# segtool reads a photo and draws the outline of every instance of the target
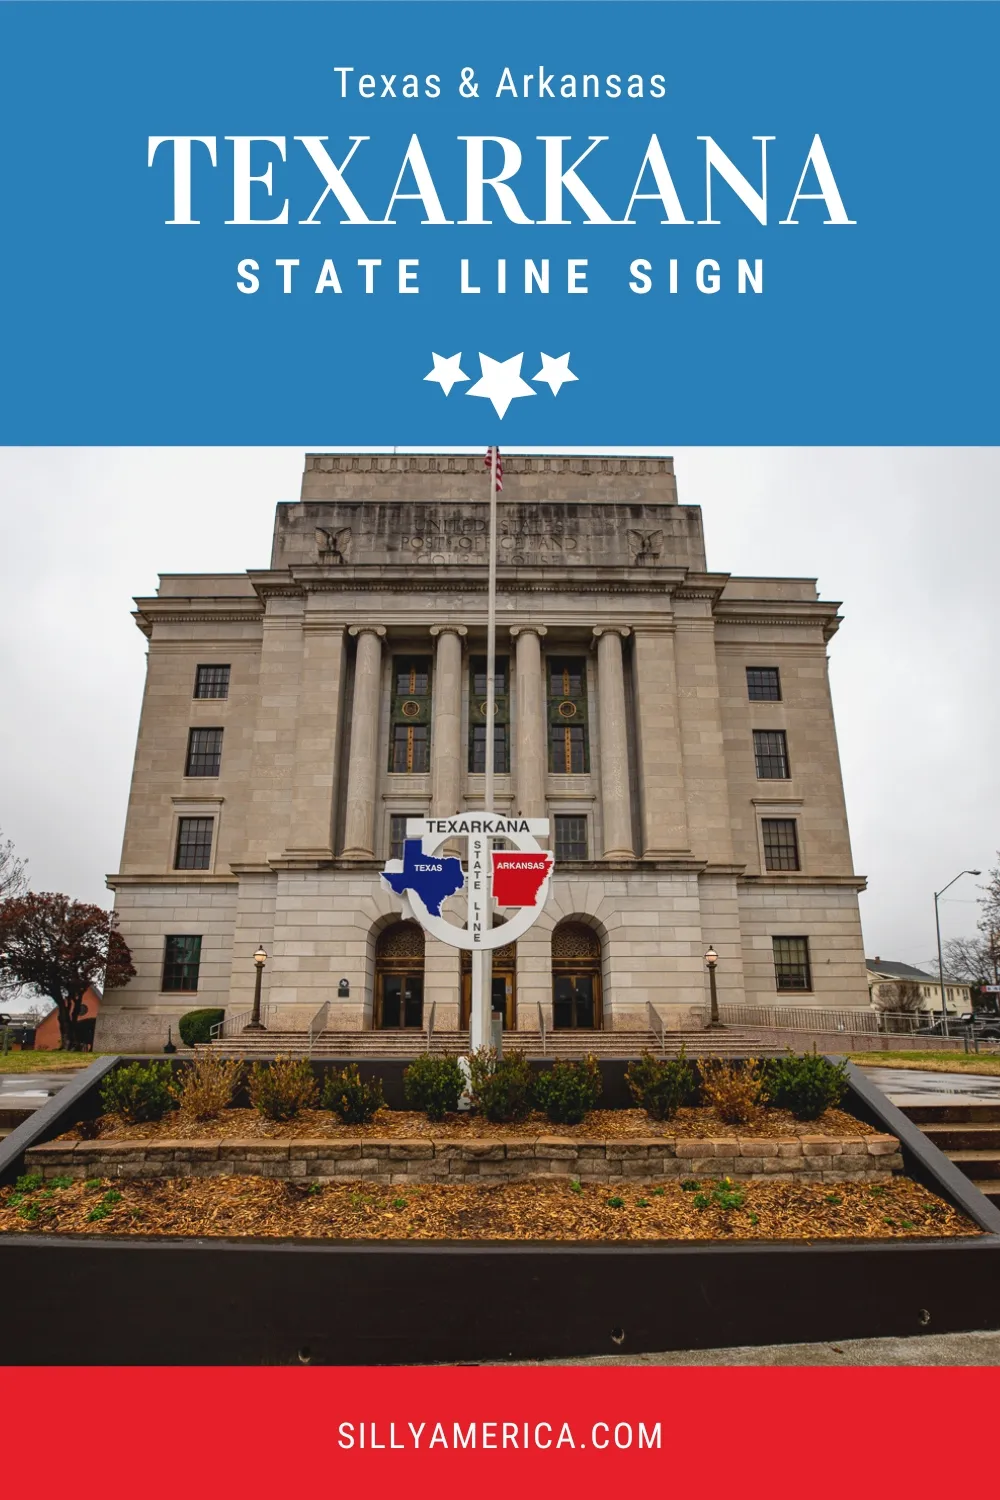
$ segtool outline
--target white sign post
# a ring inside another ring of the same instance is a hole
[[[537,841],[550,833],[548,818],[524,818],[488,812],[468,812],[452,816],[407,819],[406,832],[408,848],[403,858],[387,861],[383,874],[384,883],[403,899],[424,930],[449,945],[470,951],[472,979],[470,1049],[491,1045],[491,984],[484,983],[486,965],[492,975],[492,949],[518,940],[541,915],[548,897],[554,858]],[[443,916],[440,895],[450,885],[450,894],[467,893],[467,918],[463,927]],[[439,856],[444,845],[459,838],[467,840],[467,874],[463,881],[460,860]],[[492,916],[495,903],[512,913],[503,926],[493,927]],[[501,837],[512,849],[493,852],[492,841]]]

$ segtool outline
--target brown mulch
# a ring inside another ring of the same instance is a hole
[[[887,1239],[970,1236],[980,1233],[970,1220],[918,1184],[901,1177],[883,1185],[740,1183],[730,1199],[710,1181],[683,1189],[676,1180],[663,1185],[548,1182],[471,1185],[384,1186],[363,1183],[316,1185],[249,1177],[220,1177],[47,1184],[20,1193],[14,1188],[0,1189],[0,1233],[47,1233],[101,1236],[159,1236],[360,1240],[646,1241]]]
[[[341,1139],[388,1138],[458,1140],[468,1137],[499,1140],[532,1138],[542,1135],[584,1140],[636,1137],[697,1138],[786,1138],[799,1135],[867,1136],[878,1132],[840,1109],[828,1109],[817,1121],[799,1122],[787,1110],[763,1109],[755,1122],[741,1126],[727,1125],[712,1108],[684,1108],[670,1121],[657,1122],[638,1109],[592,1111],[583,1123],[573,1126],[551,1124],[540,1112],[517,1124],[493,1124],[471,1113],[449,1115],[443,1122],[431,1122],[421,1113],[383,1109],[369,1126],[344,1126],[328,1110],[305,1110],[294,1120],[280,1123],[267,1120],[255,1109],[227,1109],[218,1120],[185,1122],[176,1110],[158,1122],[130,1125],[113,1116],[101,1117],[99,1138],[111,1140],[196,1139],[200,1140],[328,1138]],[[78,1128],[58,1137],[63,1140],[82,1139]]]

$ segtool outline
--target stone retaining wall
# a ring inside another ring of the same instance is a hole
[[[812,1182],[883,1180],[903,1166],[897,1139],[889,1134],[844,1138],[808,1135],[785,1139],[667,1139],[656,1137],[580,1141],[554,1135],[503,1141],[485,1139],[404,1141],[397,1138],[261,1140],[257,1139],[48,1142],[26,1152],[26,1170],[48,1177],[97,1178],[147,1178],[234,1175],[325,1181],[369,1180],[378,1182],[505,1181],[562,1177],[596,1181],[628,1179],[647,1182],[674,1177],[732,1178]]]

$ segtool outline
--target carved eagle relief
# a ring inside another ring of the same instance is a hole
[[[659,556],[662,544],[663,530],[641,531],[630,528],[627,533],[630,547],[633,553],[632,563],[643,565],[654,562]]]
[[[317,527],[315,533],[318,554],[320,563],[343,564],[350,561],[350,551],[352,540],[352,528],[348,526],[333,532],[321,527]]]

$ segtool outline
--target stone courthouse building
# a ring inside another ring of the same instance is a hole
[[[108,879],[138,976],[101,1006],[98,1047],[161,1046],[169,1022],[195,1006],[251,1007],[258,944],[268,952],[263,995],[272,1024],[304,1029],[326,1002],[331,1030],[467,1026],[469,977],[460,952],[425,936],[379,879],[385,859],[400,854],[407,817],[482,807],[485,743],[488,476],[478,455],[307,455],[300,501],[278,504],[269,567],[233,575],[164,575],[156,596],[137,600],[136,621],[149,642],[148,670],[120,871]],[[494,1004],[510,1028],[636,1029],[698,1026],[709,1002],[704,952],[715,946],[720,999],[770,1005],[868,1006],[858,905],[827,672],[827,645],[839,625],[838,604],[819,600],[813,579],[736,577],[708,569],[700,508],[678,504],[672,459],[505,455],[499,526],[495,811],[551,818],[556,865],[549,905],[530,932],[494,955]],[[444,906],[464,921],[460,895]]]

